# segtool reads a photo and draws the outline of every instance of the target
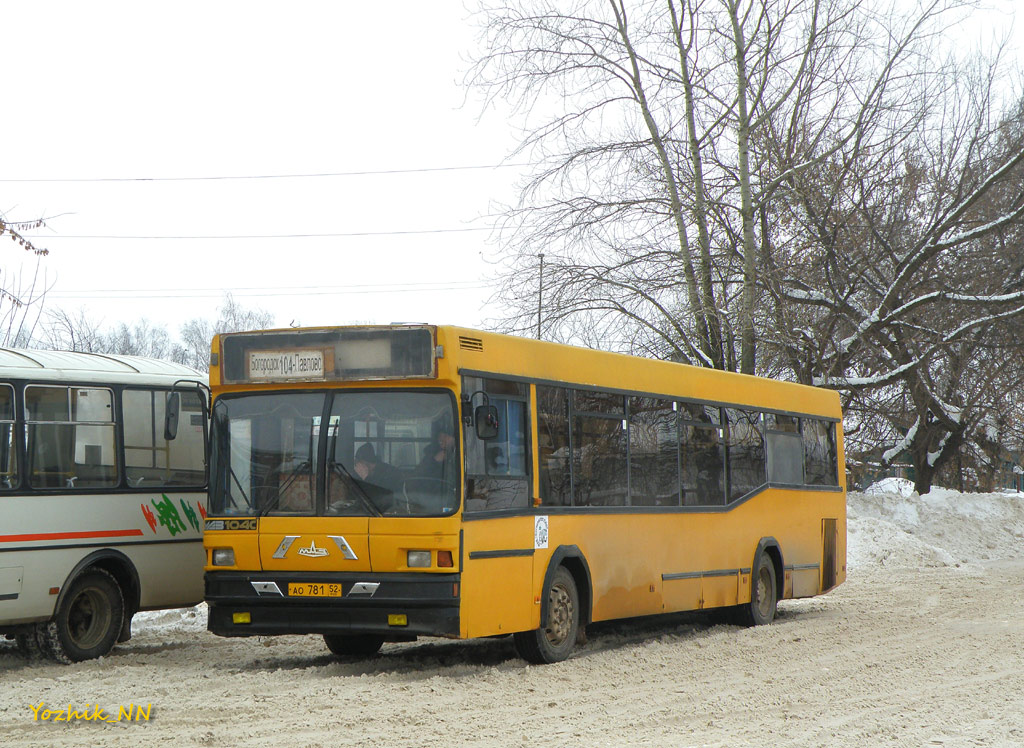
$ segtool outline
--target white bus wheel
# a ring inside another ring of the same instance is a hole
[[[46,654],[57,661],[67,663],[93,659],[107,654],[113,647],[122,629],[124,606],[122,592],[113,576],[100,568],[90,568],[71,581],[52,621],[45,625],[39,638]]]

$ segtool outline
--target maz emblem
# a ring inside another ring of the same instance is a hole
[[[311,545],[307,548],[299,548],[298,553],[300,556],[315,557],[320,557],[327,556],[329,552],[326,548],[320,548],[316,546],[314,541],[311,541]]]

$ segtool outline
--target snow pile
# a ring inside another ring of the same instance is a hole
[[[1024,557],[1024,494],[1008,493],[967,494],[935,487],[926,495],[919,497],[908,480],[887,479],[860,493],[848,493],[848,564],[851,569],[862,570],[873,565],[888,567],[928,567],[958,565]]]
[[[140,612],[133,617],[132,630],[143,630],[162,634],[191,633],[206,631],[208,611],[206,603],[190,608]]]

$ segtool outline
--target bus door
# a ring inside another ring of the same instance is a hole
[[[467,425],[463,431],[466,479],[463,532],[462,617],[466,635],[473,637],[529,630],[538,626],[539,609],[534,592],[534,579],[537,574],[543,577],[544,569],[536,570],[533,565],[546,561],[546,532],[538,545],[537,527],[546,528],[547,517],[534,516],[529,465],[528,392],[526,385],[505,381],[465,377],[464,392],[488,392],[488,404],[497,408],[497,435],[480,440],[474,426]]]

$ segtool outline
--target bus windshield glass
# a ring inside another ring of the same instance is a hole
[[[226,395],[216,401],[214,413],[210,514],[225,516],[298,515],[339,516],[435,516],[452,513],[458,507],[459,461],[457,451],[454,398],[450,392],[434,390],[339,390],[331,392],[284,392]]]

